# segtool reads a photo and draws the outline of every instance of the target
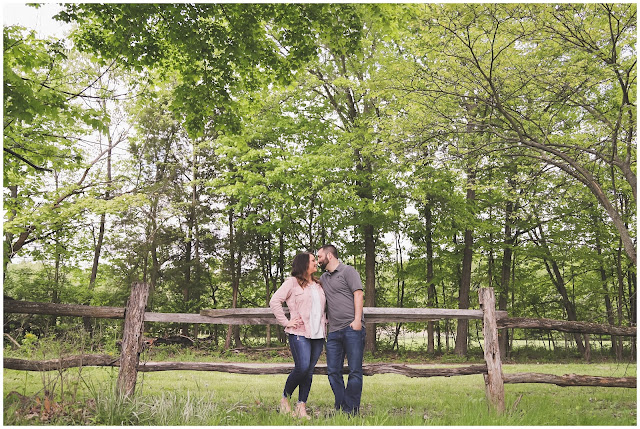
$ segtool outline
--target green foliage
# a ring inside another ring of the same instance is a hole
[[[78,23],[75,39],[79,49],[96,51],[105,59],[121,59],[128,68],[140,70],[159,68],[169,71],[179,81],[172,104],[172,111],[184,118],[186,127],[193,136],[200,136],[210,124],[217,129],[236,129],[238,123],[234,111],[233,99],[239,91],[261,87],[274,79],[287,82],[293,73],[317,52],[312,40],[317,33],[349,36],[340,39],[349,41],[349,46],[357,46],[358,34],[351,31],[354,16],[349,5],[281,4],[225,4],[198,4],[85,4],[67,5],[58,17],[65,22]],[[337,21],[330,18],[341,12],[345,19]],[[210,122],[215,115],[223,120]]]
[[[33,175],[46,171],[76,168],[82,164],[82,154],[69,135],[90,130],[105,130],[100,112],[93,109],[87,109],[73,100],[81,95],[81,88],[69,85],[67,76],[71,73],[68,62],[68,50],[62,41],[38,39],[34,32],[15,26],[3,27],[3,81],[4,99],[3,110],[4,132],[4,187],[29,185],[32,192],[44,182],[29,183],[24,180]],[[11,199],[7,209],[16,209],[21,204]]]
[[[338,245],[342,259],[365,274],[366,242],[375,242],[375,299],[378,306],[457,308],[463,274],[471,277],[471,308],[478,308],[476,290],[491,286],[511,316],[565,319],[573,308],[577,319],[625,325],[635,324],[636,148],[636,5],[434,4],[68,4],[59,17],[77,24],[72,45],[41,39],[17,27],[5,27],[5,265],[17,254],[39,266],[14,265],[5,270],[5,293],[17,299],[123,306],[133,280],[151,283],[150,311],[198,313],[203,308],[231,308],[234,286],[238,287],[237,307],[263,307],[288,272],[292,255],[330,241]],[[106,162],[88,160],[105,145],[101,139],[90,150],[80,138],[96,129],[103,140],[117,137],[117,109],[132,128],[126,144],[108,158],[115,176],[105,180]],[[89,84],[124,74],[136,83],[126,103],[116,103],[110,86]],[[95,286],[88,286],[91,264],[104,214],[106,230]],[[468,272],[462,271],[465,231],[471,232],[473,259]],[[100,112],[77,103],[88,87],[99,99]],[[242,328],[243,341],[261,343],[265,327]],[[396,326],[380,326],[381,348],[392,348]],[[455,321],[440,321],[435,325],[445,338],[453,339]],[[188,327],[171,324],[150,327],[152,334],[169,334]],[[45,332],[49,318],[33,317],[33,333]],[[408,324],[401,332],[424,336],[425,324]],[[79,51],[98,55],[102,68]],[[474,346],[477,339],[473,324],[469,335]]]

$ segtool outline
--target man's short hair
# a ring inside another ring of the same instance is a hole
[[[335,246],[331,244],[324,244],[320,249],[326,251],[324,252],[332,253],[337,260],[338,257],[338,252]]]

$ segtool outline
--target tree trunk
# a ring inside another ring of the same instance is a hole
[[[157,225],[157,215],[158,201],[156,197],[152,202],[151,211],[151,232],[150,249],[152,264],[150,276],[150,289],[152,294],[155,291],[160,272],[160,265],[157,252],[156,232],[158,228]]]
[[[182,295],[185,305],[187,304],[190,298],[191,278],[192,253],[193,247],[193,229],[194,221],[193,210],[188,217],[187,228],[186,246],[185,249],[184,283],[182,286]],[[188,336],[189,334],[187,324],[181,324],[181,335]]]
[[[193,240],[193,258],[191,264],[193,267],[193,271],[195,278],[190,286],[192,291],[191,295],[197,294],[196,296],[192,296],[192,298],[199,299],[201,295],[199,286],[201,281],[200,247],[199,234],[199,218],[198,207],[199,201],[198,182],[199,178],[198,173],[198,155],[196,142],[194,142],[193,166],[192,203],[192,208],[191,206],[193,220],[192,224],[193,230],[192,234]],[[199,326],[196,323],[193,327],[193,337],[196,341],[198,337]]]
[[[451,323],[449,318],[447,318],[444,323],[445,333],[445,342],[446,351],[447,353],[450,349],[450,339],[449,337],[451,329]],[[442,307],[447,308],[446,292],[445,285],[444,281],[442,282],[443,302]]]
[[[599,266],[600,275],[604,294],[605,307],[607,316],[607,320],[610,325],[615,325],[615,319],[608,286],[608,276],[603,262],[601,259]],[[593,218],[594,223],[595,239],[596,250],[600,258],[602,258],[602,247],[600,239],[600,235],[598,225],[600,224],[600,220],[595,215]],[[611,353],[616,353],[618,339],[614,336],[611,336]]]
[[[231,275],[232,291],[232,308],[236,308],[237,304],[237,291],[235,277],[236,270],[235,269],[235,252],[234,229],[234,218],[233,209],[230,209],[228,214],[229,236],[229,255],[230,253],[229,271]],[[230,349],[231,345],[231,340],[233,332],[233,325],[229,325],[228,328],[224,348],[226,350]]]
[[[544,262],[557,290],[561,294],[563,305],[567,313],[568,321],[578,321],[575,305],[569,298],[564,279],[557,263],[554,259],[550,259]],[[578,350],[586,359],[586,349],[583,343],[582,335],[575,333],[574,336]],[[549,268],[549,264],[551,264],[551,271]]]
[[[375,307],[375,254],[374,231],[373,225],[364,225],[365,239],[365,293],[364,306],[371,307]],[[366,323],[366,329],[367,333],[365,343],[365,351],[374,352],[376,348],[376,325],[372,323]]]
[[[428,287],[427,291],[428,297],[428,306],[432,308],[435,307],[436,293],[435,285],[433,281],[434,277],[433,262],[433,228],[431,204],[432,204],[430,198],[425,205],[425,234],[427,266],[427,278],[426,278]],[[434,353],[434,322],[427,322],[427,336],[428,342],[427,349],[427,353]]]
[[[511,275],[511,270],[514,239],[512,233],[512,227],[514,206],[512,201],[507,201],[505,207],[504,245],[502,262],[501,277],[498,304],[498,310],[507,311],[507,306],[509,290],[509,282]],[[508,330],[504,329],[499,331],[498,336],[501,358],[505,359],[507,355],[508,345]]]
[[[100,223],[98,235],[95,245],[94,256],[88,289],[90,296],[95,288],[102,246],[104,241],[106,219],[106,213],[102,213],[100,219]],[[105,200],[110,200],[110,188],[112,180],[112,148],[113,144],[110,131],[107,131],[107,139],[108,147],[106,169],[107,179],[106,188],[104,196]],[[91,320],[90,318],[83,318],[83,323],[86,331],[92,336],[93,332]],[[106,115],[106,101],[102,100],[102,110]],[[90,302],[85,302],[85,304],[90,304]]]
[[[59,303],[60,301],[59,297],[60,285],[60,277],[61,255],[59,249],[59,241],[56,237],[55,242],[55,255],[54,278],[52,296],[52,303]],[[57,316],[53,315],[50,319],[51,326],[55,327],[57,323]],[[89,319],[90,321],[90,318],[85,318],[82,320]]]
[[[517,265],[515,252],[513,252],[512,255],[511,278],[511,285],[515,285],[516,273],[516,267]],[[514,334],[514,330],[512,327],[509,340],[510,346],[508,350],[508,356],[510,357],[513,346]],[[515,287],[511,287],[511,308],[514,309],[516,308],[515,291]]]
[[[375,255],[376,251],[375,244],[375,232],[374,225],[370,223],[370,216],[365,214],[362,218],[362,228],[364,237],[365,257],[365,277],[364,306],[369,307],[375,307]],[[357,170],[362,176],[357,182],[359,197],[363,200],[373,202],[373,190],[371,186],[372,165],[370,161],[364,158],[358,150],[355,150],[355,157],[357,161],[356,166]],[[369,323],[365,323],[366,331],[365,350],[371,352],[375,352],[376,338],[376,329],[375,324]]]
[[[624,279],[622,267],[622,246],[618,247],[616,267],[618,282],[617,305],[617,309],[618,325],[621,326],[623,325],[623,313],[622,309],[624,300]],[[619,362],[623,357],[623,343],[621,340],[616,343],[616,358]]]
[[[185,266],[184,270],[185,278],[185,282],[182,288],[183,299],[186,305],[191,298],[198,299],[194,296],[192,297],[190,292],[193,288],[192,281],[192,267],[197,266],[199,254],[197,239],[197,216],[196,209],[198,201],[197,182],[198,177],[197,174],[197,145],[194,141],[192,150],[191,169],[192,174],[191,197],[191,203],[189,209],[189,213],[187,221],[187,234],[185,254]],[[189,335],[188,325],[184,323],[181,327],[181,334],[185,336]]]
[[[271,296],[271,288],[274,278],[272,272],[273,261],[272,250],[272,234],[268,232],[266,236],[260,235],[257,237],[256,244],[256,251],[258,255],[260,263],[260,270],[264,281],[265,291],[265,301],[268,306]],[[269,347],[271,343],[271,324],[266,324],[266,346]],[[271,220],[267,218],[267,222],[271,222]]]
[[[285,241],[284,232],[280,230],[279,235],[279,246],[278,265],[278,269],[280,280],[280,284],[284,283],[285,279]]]
[[[272,257],[271,234],[269,234],[267,240],[267,260],[265,280],[266,295],[265,295],[267,306],[269,302],[271,297],[272,271],[271,272],[272,262]],[[271,342],[271,325],[266,325],[266,346],[270,348]]]
[[[5,280],[8,267],[11,257],[14,253],[12,247],[13,242],[14,234],[6,231],[5,236],[5,242],[3,256],[3,280]],[[8,187],[10,193],[10,197],[13,201],[17,200],[18,196],[18,189],[16,185],[12,185]],[[17,214],[17,210],[12,209],[8,218],[8,222],[9,221],[13,220]]]
[[[537,240],[545,253],[544,260],[545,266],[552,282],[555,285],[556,289],[562,298],[562,303],[567,313],[567,317],[569,321],[576,321],[578,320],[575,306],[568,296],[565,283],[564,278],[556,260],[552,256],[547,244],[544,232],[541,226],[537,227],[538,235]],[[582,336],[578,333],[574,333],[574,337],[578,351],[586,358],[586,349],[583,343]]]
[[[309,246],[308,248],[310,252],[313,252],[316,248],[314,237],[313,230],[315,211],[315,205],[316,195],[317,194],[313,193],[310,198],[310,206],[309,213],[308,228]]]
[[[404,298],[405,292],[405,288],[404,271],[402,253],[400,232],[396,232],[396,264],[397,268],[396,272],[397,280],[397,300],[396,307],[401,308],[403,307]],[[394,342],[392,346],[392,351],[395,347],[399,351],[399,336],[402,324],[397,322],[395,330]]]
[[[242,271],[242,252],[240,248],[238,248],[236,263],[236,273],[234,281],[234,288],[233,307],[237,309],[240,282]],[[240,336],[240,326],[236,325],[234,328],[234,335],[235,347],[238,348],[244,347],[243,346]]]
[[[637,300],[636,296],[637,286],[637,281],[635,273],[633,267],[629,266],[627,272],[627,279],[629,290],[628,298],[629,296],[631,314],[630,317],[630,325],[634,327],[637,326]],[[635,337],[631,339],[631,353],[632,359],[636,359],[637,353],[637,340]]]
[[[284,231],[280,229],[279,234],[279,251],[277,265],[278,263],[278,274],[280,285],[284,283],[285,279],[285,242]],[[282,343],[286,343],[286,336],[282,327],[277,324],[277,328],[278,340]],[[281,220],[283,218],[283,214],[281,212],[280,216]],[[274,286],[274,290],[278,290],[275,284]]]
[[[473,230],[466,228],[464,234],[464,245],[462,269],[460,280],[459,297],[458,309],[468,309],[470,301],[470,290],[473,252]],[[468,320],[458,320],[455,348],[455,352],[458,356],[462,356],[466,355],[468,347]],[[475,191],[474,187],[475,181],[475,170],[469,169],[468,173],[467,192],[466,199],[469,206],[475,201]]]
[[[184,281],[181,289],[182,293],[182,297],[184,301],[184,304],[187,304],[189,300],[189,287],[191,283],[191,262],[192,242],[190,234],[192,226],[192,219],[190,218],[188,222],[188,232],[185,253]],[[183,324],[180,326],[181,330],[181,335],[187,336],[189,335],[188,328],[188,324]]]
[[[101,249],[103,244],[105,232],[106,214],[102,213],[100,220],[100,223],[97,240],[96,241],[95,246],[93,263],[88,288],[90,293],[94,290],[97,277],[100,256],[101,254]],[[88,302],[85,304],[89,304]]]
[[[55,255],[54,278],[52,296],[52,303],[60,303],[59,294],[61,288],[60,281],[61,258],[60,249],[59,234],[56,232],[54,241],[55,245]],[[50,320],[51,326],[54,327],[57,325],[57,318],[54,314]],[[57,191],[59,186],[58,177],[58,173],[57,171],[54,173],[55,177],[55,186]]]
[[[232,308],[237,308],[238,300],[239,288],[241,273],[241,265],[242,255],[238,241],[238,237],[234,222],[234,213],[233,209],[229,209],[229,241],[230,263],[229,268],[231,276],[232,288]],[[242,342],[239,334],[240,330],[238,325],[229,325],[225,342],[225,349],[229,349],[231,346],[231,340],[233,335],[236,348],[242,347]]]

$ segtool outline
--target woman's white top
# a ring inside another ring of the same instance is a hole
[[[314,282],[309,285],[311,289],[311,298],[310,325],[311,339],[319,339],[324,338],[324,324],[322,324],[322,315],[321,300],[320,295],[318,290],[319,286],[318,284]]]

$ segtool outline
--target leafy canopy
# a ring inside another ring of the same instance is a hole
[[[189,133],[197,137],[210,127],[218,130],[228,128],[237,129],[239,123],[236,111],[235,101],[241,92],[262,87],[272,81],[289,82],[296,70],[316,54],[315,37],[320,34],[342,35],[351,42],[342,47],[345,52],[353,52],[358,44],[358,16],[351,5],[300,4],[68,4],[57,18],[66,22],[78,23],[75,39],[78,48],[96,52],[105,59],[117,59],[132,70],[161,69],[165,79],[174,79],[178,82],[171,110],[184,120]]]

